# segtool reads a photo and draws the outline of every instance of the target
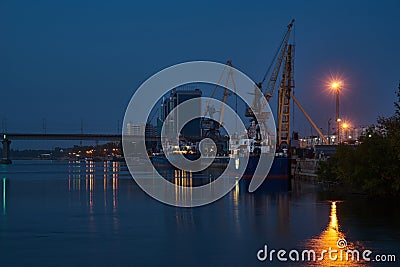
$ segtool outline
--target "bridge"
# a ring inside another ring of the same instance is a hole
[[[20,133],[2,133],[3,154],[0,160],[0,164],[11,164],[10,155],[10,150],[11,140],[58,140],[62,141],[77,140],[82,140],[105,141],[122,141],[122,134],[77,134],[73,133],[71,134],[65,133],[61,134],[57,133]],[[137,135],[130,135],[126,137],[133,141],[142,139],[144,137]],[[146,136],[146,141],[157,141],[161,138],[156,136],[151,137]]]
[[[3,135],[3,140],[7,139],[10,140],[84,140],[105,141],[121,141],[121,134],[50,134],[30,133],[8,133]]]

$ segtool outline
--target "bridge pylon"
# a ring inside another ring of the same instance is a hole
[[[2,157],[0,160],[0,164],[11,164],[12,162],[10,158],[10,148],[11,140],[7,139],[6,135],[4,133],[2,142],[3,146]]]

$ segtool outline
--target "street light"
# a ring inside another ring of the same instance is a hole
[[[331,121],[333,119],[329,118],[328,123],[328,129],[327,133],[328,137],[328,145],[332,144],[331,143],[330,133]]]
[[[343,122],[342,122],[341,126],[343,135],[345,139],[346,138],[347,140],[347,130],[350,129],[350,123],[349,123],[345,121]],[[349,138],[351,138],[350,136]]]
[[[330,87],[335,93],[336,95],[336,123],[337,123],[336,127],[336,131],[338,143],[340,143],[340,137],[339,139],[340,131],[340,123],[339,104],[339,93],[342,87],[342,82],[338,80],[335,80],[331,82]]]
[[[341,141],[341,137],[340,139],[341,136],[340,133],[341,123],[343,121],[339,118],[338,117],[336,121],[337,121],[336,131],[337,139],[336,138],[338,145]]]

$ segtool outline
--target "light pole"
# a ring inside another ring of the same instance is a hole
[[[338,118],[337,121],[336,131],[337,137],[337,144],[341,143],[342,139],[341,141],[341,122],[342,122],[340,118]]]
[[[331,121],[333,119],[329,118],[328,123],[327,136],[328,134],[328,145],[332,144],[331,143],[330,133]]]
[[[339,111],[339,93],[341,89],[342,85],[341,81],[333,81],[330,86],[333,91],[335,91],[336,99],[336,117],[335,115],[336,123],[336,127],[337,143],[340,143],[340,120],[341,122]]]
[[[348,128],[349,130],[350,124],[346,122],[345,122],[343,122],[341,126],[345,142],[347,139],[346,135]]]

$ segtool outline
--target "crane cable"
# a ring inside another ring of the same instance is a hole
[[[282,38],[282,39],[279,46],[278,47],[270,64],[264,76],[263,77],[262,81],[258,84],[260,88],[265,81],[267,77],[271,70],[271,69],[275,62],[283,45],[286,38],[286,35],[289,33],[286,31]]]

